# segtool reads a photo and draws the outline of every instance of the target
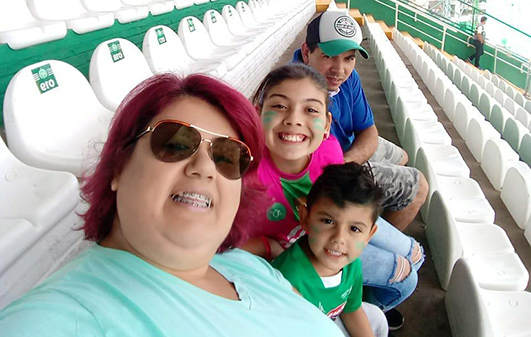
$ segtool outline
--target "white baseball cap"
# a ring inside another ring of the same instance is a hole
[[[349,15],[344,12],[338,11],[325,11],[315,19],[308,25],[306,39],[306,44],[317,44],[322,51],[328,56],[333,57],[349,50],[358,50],[365,59],[369,58],[369,55],[365,49],[360,46],[363,39],[361,28],[355,20]]]

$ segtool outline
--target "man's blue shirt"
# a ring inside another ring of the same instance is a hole
[[[338,93],[330,98],[329,110],[332,114],[333,119],[332,123],[331,132],[339,141],[344,152],[350,149],[355,139],[356,134],[374,125],[374,120],[372,111],[369,104],[366,99],[358,73],[354,69],[348,79],[341,85]],[[295,51],[292,62],[303,62],[301,50],[299,49]]]

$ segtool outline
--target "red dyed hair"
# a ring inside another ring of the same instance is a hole
[[[116,193],[111,190],[111,182],[115,175],[120,173],[132,154],[136,143],[131,146],[125,145],[147,128],[149,122],[166,107],[182,96],[192,96],[202,99],[223,111],[226,117],[243,142],[248,145],[254,158],[246,174],[242,179],[242,192],[240,204],[232,227],[226,239],[219,248],[220,252],[236,247],[252,235],[253,226],[259,218],[265,216],[264,189],[257,176],[257,170],[264,146],[264,137],[259,117],[251,103],[241,94],[223,82],[204,75],[194,74],[183,79],[173,74],[161,74],[152,77],[142,82],[129,93],[118,108],[107,139],[93,173],[83,178],[82,197],[90,206],[86,213],[82,214],[84,221],[83,229],[86,239],[99,242],[109,234],[117,212]]]

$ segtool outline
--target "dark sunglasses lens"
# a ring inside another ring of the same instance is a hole
[[[201,142],[201,136],[198,131],[190,127],[180,124],[179,123],[167,123],[163,123],[157,126],[151,136],[151,147],[154,154],[158,159],[164,162],[175,162],[183,160],[194,154]]]
[[[245,173],[249,167],[250,161],[250,154],[248,149],[244,144],[227,138],[217,138],[212,145],[212,158],[218,171],[226,178],[233,180],[241,178]]]

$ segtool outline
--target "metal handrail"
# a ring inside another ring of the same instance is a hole
[[[444,50],[445,41],[446,41],[447,30],[454,32],[458,32],[457,28],[445,22],[437,15],[424,9],[424,8],[397,0],[388,0],[396,5],[392,6],[379,0],[372,0],[395,11],[395,27],[398,27],[398,23],[406,26],[440,43],[440,49]],[[524,95],[528,95],[530,91],[531,67],[531,60],[513,52],[499,44],[493,45],[487,42],[494,50],[494,54],[486,51],[484,52],[494,58],[494,66],[493,73],[496,73],[497,63],[501,62],[527,75],[526,80],[526,84],[524,90]],[[406,16],[416,19],[416,16],[419,15],[443,27],[443,30],[426,22],[422,23],[442,33],[442,39],[439,39],[397,18],[399,13]],[[498,54],[502,52],[521,63],[520,68],[502,58],[498,58]],[[467,36],[467,41],[454,36],[449,35],[454,39],[468,46],[472,46],[468,41],[474,37],[464,31]],[[488,14],[487,15],[515,30],[531,38],[528,34],[524,33],[508,24]],[[415,13],[414,17],[404,11],[400,11],[400,7],[405,8]],[[458,0],[458,1],[471,7],[483,13],[483,11]],[[347,8],[350,8],[350,0],[347,0]]]

